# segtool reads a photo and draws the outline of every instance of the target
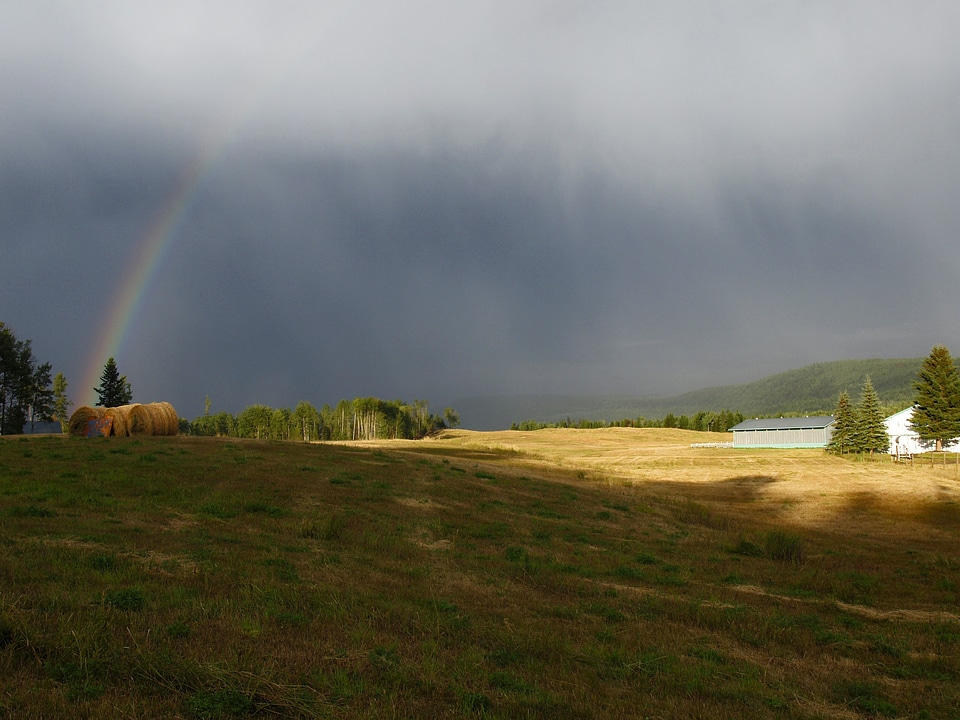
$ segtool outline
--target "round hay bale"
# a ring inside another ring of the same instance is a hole
[[[76,437],[86,437],[89,420],[104,418],[104,409],[100,407],[80,406],[74,412],[71,416],[68,424],[69,434]]]
[[[112,425],[111,434],[120,437],[126,437],[130,435],[130,426],[132,410],[138,404],[132,404],[109,408],[104,409],[104,417],[112,418]]]
[[[169,403],[162,402],[137,405],[131,408],[129,430],[130,435],[176,435],[178,430],[178,421],[175,410]]]
[[[128,431],[131,436],[152,435],[154,426],[153,419],[153,413],[149,404],[140,404],[131,410],[129,427]]]
[[[164,435],[174,436],[178,434],[179,426],[179,420],[176,411],[170,403],[166,402],[157,403],[158,407],[165,417]]]

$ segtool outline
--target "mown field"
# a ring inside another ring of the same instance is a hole
[[[726,438],[685,431],[613,429],[491,433],[453,432],[427,441],[306,445],[196,438],[6,438],[0,441],[0,718],[761,718],[960,718],[960,479],[955,468],[840,459],[815,451],[751,451],[689,448],[691,442]]]

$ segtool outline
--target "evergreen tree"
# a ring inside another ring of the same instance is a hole
[[[56,374],[53,380],[53,401],[54,417],[61,425],[62,432],[68,432],[69,416],[68,410],[71,403],[66,394],[68,383],[62,372]]]
[[[856,414],[846,391],[841,391],[834,414],[835,420],[832,434],[827,448],[840,454],[854,450],[857,423]]]
[[[132,388],[125,375],[120,375],[114,358],[110,357],[105,365],[101,378],[101,386],[94,389],[98,396],[97,406],[110,407],[115,407],[132,403]]]
[[[943,346],[935,346],[932,350],[930,356],[924,361],[913,385],[916,392],[911,424],[923,443],[935,443],[936,450],[942,450],[943,446],[960,437],[960,373],[948,349]]]
[[[865,380],[856,414],[856,423],[857,427],[855,435],[857,449],[861,452],[885,452],[889,447],[889,439],[884,422],[884,416],[879,397],[868,374]]]

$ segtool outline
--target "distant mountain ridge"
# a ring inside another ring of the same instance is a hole
[[[465,398],[454,403],[464,427],[479,430],[503,429],[527,420],[549,423],[580,419],[612,421],[638,417],[661,418],[670,413],[692,415],[699,411],[717,412],[723,410],[739,411],[746,416],[762,416],[796,414],[829,414],[835,409],[840,392],[846,390],[855,404],[868,374],[884,406],[892,411],[908,406],[914,398],[913,384],[924,358],[897,359],[842,360],[818,363],[766,377],[748,384],[704,388],[668,397],[593,396],[496,396]]]

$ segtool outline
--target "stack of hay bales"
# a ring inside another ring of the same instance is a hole
[[[88,434],[89,420],[110,419],[112,423],[110,435],[123,437],[144,435],[167,436],[177,435],[179,426],[178,417],[171,403],[161,402],[146,404],[133,404],[109,408],[83,406],[77,409],[70,418],[69,427],[70,434],[76,436],[84,436]]]

